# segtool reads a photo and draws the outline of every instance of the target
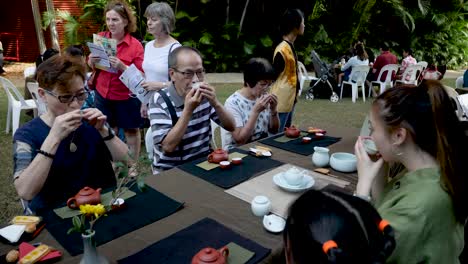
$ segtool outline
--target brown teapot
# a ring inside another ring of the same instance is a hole
[[[229,158],[228,151],[221,149],[217,149],[212,152],[212,153],[208,155],[208,162],[213,163],[218,163],[222,161],[228,161]]]
[[[95,190],[89,187],[85,187],[79,191],[75,196],[70,198],[67,202],[67,206],[72,209],[78,209],[80,205],[88,204],[95,205],[101,203],[101,188],[99,188]]]
[[[227,263],[227,259],[229,254],[229,250],[226,246],[218,250],[208,247],[201,250],[192,258],[192,264],[223,264]]]
[[[296,138],[300,136],[300,130],[293,125],[292,126],[288,128],[287,126],[285,129],[285,135],[288,137],[292,138]]]

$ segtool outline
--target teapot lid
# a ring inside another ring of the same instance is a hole
[[[268,203],[269,200],[268,199],[266,196],[259,195],[259,196],[254,197],[254,202],[258,204],[264,204]]]
[[[223,153],[226,151],[224,149],[220,148],[217,149],[213,151],[216,153]]]
[[[86,186],[85,188],[84,186],[84,188],[80,190],[78,194],[81,196],[88,196],[93,194],[97,191],[91,188]]]
[[[214,262],[218,259],[220,254],[219,253],[218,251],[212,248],[204,248],[198,253],[198,257],[201,261],[209,263],[210,262]]]

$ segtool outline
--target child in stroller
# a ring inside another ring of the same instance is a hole
[[[315,98],[329,98],[333,102],[338,102],[339,98],[337,94],[332,87],[336,87],[333,68],[328,65],[320,59],[319,55],[312,49],[311,55],[312,61],[316,75],[318,79],[308,90],[305,96],[307,100],[312,100]]]

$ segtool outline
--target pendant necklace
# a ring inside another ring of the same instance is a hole
[[[73,142],[76,130],[74,131],[73,132],[73,133],[69,148],[70,152],[74,153],[75,151],[76,153],[77,148],[76,144]]]

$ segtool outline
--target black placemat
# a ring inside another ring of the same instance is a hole
[[[148,186],[145,192],[139,192],[136,187],[131,189],[138,194],[125,201],[126,207],[119,211],[109,213],[108,215],[101,218],[95,223],[95,228],[96,232],[95,239],[97,246],[105,243],[158,220],[170,215],[178,210],[183,204],[170,198]],[[47,229],[52,235],[72,256],[83,253],[83,244],[81,235],[75,232],[67,236],[67,232],[72,226],[72,218],[63,219],[56,215],[51,209],[42,214]]]
[[[258,263],[268,255],[272,251],[238,234],[221,224],[210,218],[204,218],[196,223],[162,240],[157,242],[150,246],[135,254],[117,261],[123,264],[127,263],[131,264],[136,263],[150,263],[169,264],[190,263],[193,256],[202,249],[206,247],[210,247],[218,249],[226,245],[231,242],[233,242],[255,253],[255,254],[247,263],[249,264]]]
[[[259,141],[261,143],[268,145],[288,151],[307,156],[314,153],[314,147],[317,146],[322,147],[326,147],[335,143],[341,140],[341,138],[325,136],[318,138],[312,133],[307,135],[312,139],[310,143],[302,143],[302,137],[283,143],[274,140],[277,138],[281,137],[285,134],[282,133]]]
[[[178,168],[187,172],[192,175],[200,178],[225,189],[230,188],[250,178],[257,173],[265,171],[279,166],[284,163],[268,157],[256,157],[241,149],[234,148],[229,151],[230,153],[235,152],[247,154],[247,156],[242,159],[242,164],[236,165],[231,164],[230,169],[222,169],[218,167],[208,171],[197,166],[196,165],[206,160],[208,158],[201,158],[179,166]]]

